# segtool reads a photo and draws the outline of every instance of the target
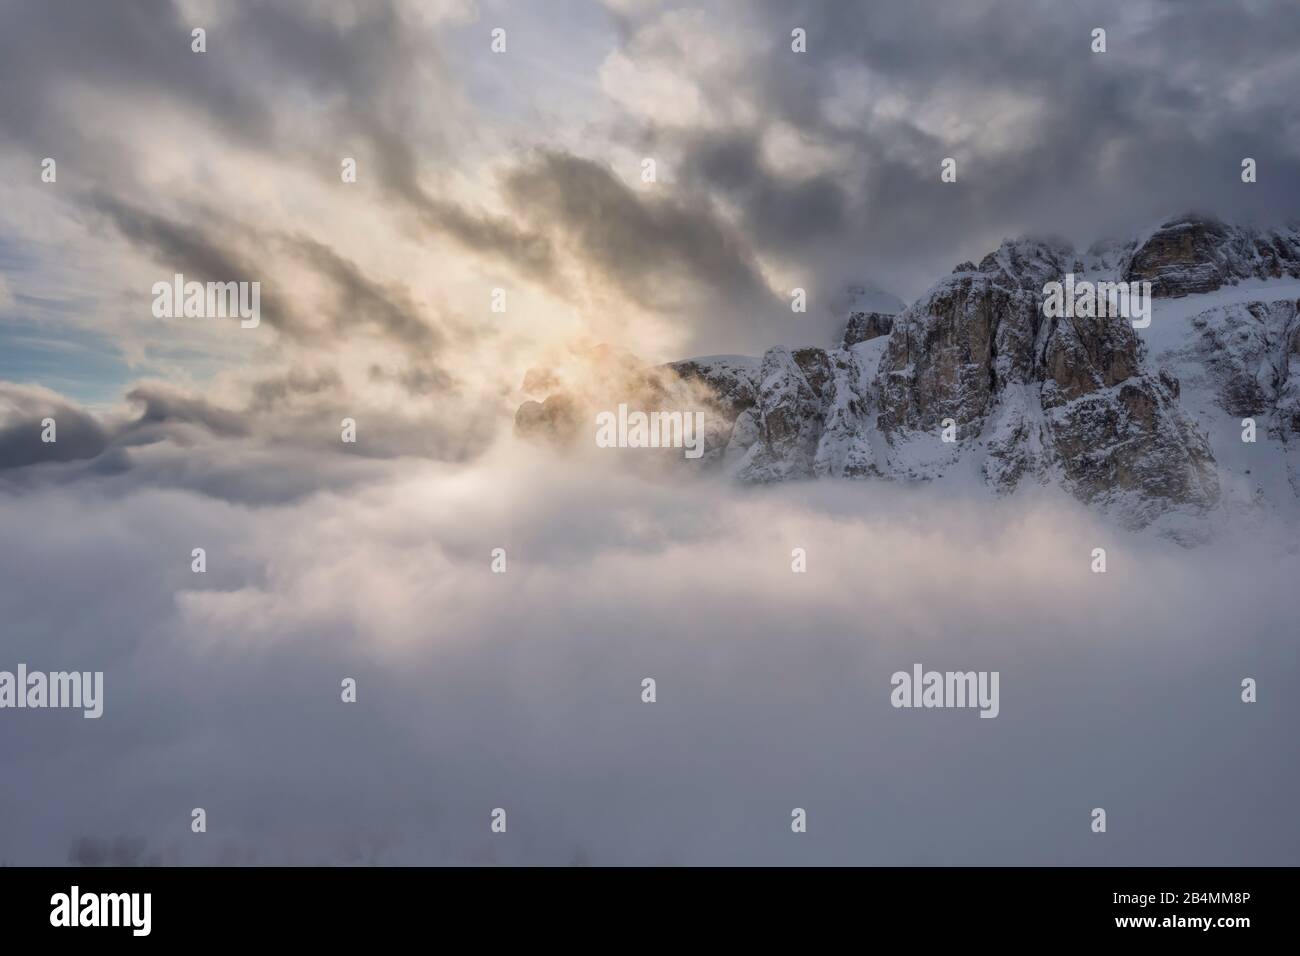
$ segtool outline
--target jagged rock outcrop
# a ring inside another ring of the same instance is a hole
[[[1171,512],[1205,514],[1220,498],[1219,470],[1203,427],[1181,404],[1179,381],[1168,369],[1151,367],[1144,342],[1126,317],[1044,317],[1043,288],[1070,273],[1093,280],[1150,280],[1156,296],[1198,295],[1244,278],[1300,276],[1300,242],[1285,230],[1267,233],[1186,217],[1168,221],[1143,241],[1097,243],[1081,255],[1060,240],[1028,239],[1004,243],[977,264],[965,262],[909,307],[895,311],[886,298],[882,312],[861,306],[864,296],[879,305],[880,290],[858,290],[858,305],[848,307],[845,332],[838,348],[771,348],[760,358],[723,356],[682,361],[658,369],[699,391],[714,417],[704,456],[744,482],[762,482],[816,477],[934,479],[966,461],[996,493],[1007,493],[1027,481],[1059,483],[1080,499],[1107,509],[1131,526],[1144,526]],[[1300,435],[1300,301],[1228,305],[1194,316],[1199,368],[1217,383],[1220,406],[1232,415],[1269,414],[1279,430]],[[528,406],[516,418],[521,432],[567,413],[565,405],[548,414]]]
[[[895,446],[919,433],[939,433],[946,419],[955,425],[958,440],[984,456],[981,468],[986,479],[997,491],[1011,491],[1027,476],[1045,477],[1053,471],[1080,499],[1115,505],[1132,524],[1144,524],[1174,506],[1208,509],[1219,494],[1209,446],[1177,406],[1177,383],[1143,368],[1141,343],[1128,321],[1119,317],[1045,319],[1041,309],[1043,285],[1083,268],[1067,245],[1048,241],[1006,242],[975,269],[951,275],[900,317],[879,370],[881,428]]]
[[[1191,317],[1191,324],[1199,334],[1197,345],[1200,359],[1214,381],[1222,407],[1236,417],[1272,415],[1276,427],[1291,435],[1300,435],[1300,301],[1287,299],[1271,302],[1253,302],[1212,308]]]
[[[813,476],[818,443],[823,430],[832,373],[826,350],[811,348],[792,350],[780,348],[765,352],[758,376],[757,400],[749,412],[755,439],[735,469],[738,478],[750,481],[766,481]]]
[[[1209,217],[1187,215],[1168,220],[1135,249],[1124,268],[1123,277],[1130,281],[1151,281],[1154,295],[1161,297],[1176,297],[1212,291],[1237,280],[1251,278],[1300,277],[1300,229],[1295,226],[1263,231],[1247,226],[1231,226]]]
[[[757,398],[756,359],[740,356],[718,356],[671,363],[668,367],[685,381],[698,381],[705,384],[707,393],[713,398],[716,408],[726,417],[733,420],[744,411],[754,405]]]
[[[979,268],[947,276],[897,319],[881,362],[877,382],[880,397],[882,430],[891,438],[907,430],[936,430],[944,418],[952,418],[962,439],[977,432],[1002,387],[1011,383],[1022,384],[1032,379],[1043,284],[1064,274],[1068,250],[1044,242],[1005,243],[981,262]]]
[[[1279,422],[1288,427],[1292,435],[1300,436],[1300,321],[1293,320],[1290,326],[1290,331],[1286,338],[1282,361],[1279,369],[1281,381],[1275,406]],[[1300,313],[1300,300],[1294,304]]]
[[[840,347],[845,348],[891,333],[894,318],[905,309],[902,301],[873,283],[866,282],[848,286],[839,298],[837,311],[848,316]]]
[[[547,440],[557,444],[566,444],[576,436],[581,426],[581,410],[577,402],[564,392],[549,396],[544,402],[528,401],[521,405],[515,413],[515,426],[517,433]]]
[[[841,348],[846,348],[891,333],[895,316],[891,314],[878,312],[856,312],[850,314],[841,343]]]

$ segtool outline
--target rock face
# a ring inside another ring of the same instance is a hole
[[[1151,280],[1155,296],[1172,297],[1209,292],[1240,279],[1289,277],[1300,278],[1300,230],[1295,227],[1266,231],[1240,226],[1231,226],[1210,218],[1191,215],[1169,219],[1132,253],[1124,271],[1124,278],[1133,281]]]
[[[847,321],[841,347],[846,348],[891,332],[894,318],[904,310],[904,304],[894,296],[872,283],[863,283],[847,287],[840,298],[837,310],[842,314],[847,314]]]
[[[548,440],[557,444],[563,444],[575,437],[580,426],[580,408],[573,398],[562,392],[549,397],[543,402],[527,401],[516,410],[515,424],[517,432]]]
[[[883,335],[889,335],[893,328],[894,315],[880,312],[854,312],[849,317],[841,343],[841,348],[847,348]]]
[[[1191,317],[1192,326],[1199,334],[1197,345],[1200,359],[1212,378],[1222,407],[1233,416],[1248,417],[1269,416],[1279,430],[1289,436],[1300,436],[1300,302],[1293,300],[1226,305],[1208,310]]]
[[[1300,321],[1293,320],[1284,342],[1284,350],[1281,363],[1280,378],[1276,408],[1279,422],[1289,429],[1290,434],[1300,437]],[[1300,313],[1300,300],[1293,304]]]
[[[1168,370],[1149,368],[1145,346],[1126,317],[1052,318],[1043,316],[1043,286],[1069,273],[1095,280],[1150,280],[1156,295],[1179,296],[1204,293],[1241,279],[1300,275],[1300,244],[1294,234],[1266,233],[1183,217],[1164,224],[1144,241],[1099,243],[1081,255],[1060,241],[1033,239],[1005,242],[977,265],[964,263],[900,313],[850,307],[843,339],[836,348],[771,348],[759,359],[731,356],[673,362],[661,370],[702,390],[717,420],[709,432],[706,457],[743,482],[762,482],[818,477],[930,480],[957,468],[979,476],[994,493],[1008,493],[1026,481],[1059,483],[1080,499],[1108,510],[1129,526],[1142,527],[1170,512],[1204,514],[1220,500],[1219,472],[1206,435],[1180,403],[1180,383]],[[1230,415],[1269,414],[1279,429],[1300,436],[1300,304],[1293,300],[1222,307],[1194,317],[1201,364],[1217,384],[1220,404]],[[521,431],[548,417],[530,407],[516,418]]]
[[[772,349],[764,355],[758,378],[757,401],[751,410],[757,437],[737,472],[745,480],[760,481],[811,476],[824,423],[832,375],[827,351],[806,347],[798,350]]]

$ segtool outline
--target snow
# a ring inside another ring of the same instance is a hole
[[[1201,334],[1192,321],[1198,315],[1232,306],[1300,299],[1300,281],[1289,279],[1253,280],[1200,295],[1155,300],[1151,327],[1137,331],[1148,347],[1147,363],[1154,368],[1167,368],[1180,380],[1180,406],[1190,414],[1207,437],[1219,469],[1222,500],[1217,520],[1259,522],[1275,519],[1300,520],[1297,479],[1300,474],[1300,448],[1294,440],[1286,445],[1269,433],[1270,415],[1258,415],[1256,443],[1242,442],[1242,416],[1231,414],[1223,406],[1219,387],[1207,368],[1200,344]]]
[[[1146,342],[1150,357],[1158,361],[1161,353],[1178,350],[1191,343],[1195,332],[1190,321],[1192,317],[1213,308],[1253,302],[1271,302],[1288,299],[1300,299],[1300,280],[1288,279],[1257,279],[1241,280],[1236,286],[1225,286],[1213,292],[1172,299],[1154,299],[1151,327],[1137,330],[1141,338]]]

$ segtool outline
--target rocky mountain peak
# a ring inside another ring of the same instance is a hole
[[[847,317],[841,347],[846,348],[882,335],[888,335],[892,328],[894,317],[904,310],[905,305],[899,298],[870,280],[864,280],[847,286],[833,302],[833,310],[838,315]]]
[[[1008,493],[1027,481],[1060,484],[1081,500],[1103,507],[1131,526],[1145,526],[1171,513],[1203,515],[1221,500],[1219,471],[1206,434],[1204,407],[1184,408],[1183,384],[1168,368],[1151,366],[1146,346],[1128,320],[1117,316],[1054,318],[1043,316],[1043,286],[1070,273],[1151,281],[1157,296],[1199,295],[1246,278],[1300,277],[1300,235],[1294,230],[1257,231],[1204,217],[1175,217],[1138,240],[1097,242],[1081,255],[1061,239],[1008,239],[977,264],[964,263],[906,308],[876,287],[851,287],[842,301],[847,328],[838,348],[771,348],[760,358],[720,356],[670,363],[644,378],[657,386],[631,385],[645,402],[683,394],[663,385],[661,376],[688,385],[712,413],[704,459],[746,483],[819,477],[931,480],[960,465],[997,493]],[[1294,293],[1290,301],[1242,304],[1185,319],[1194,380],[1212,379],[1219,413],[1264,415],[1280,441],[1300,434],[1300,319]],[[570,402],[522,407],[515,423],[522,434],[581,419]]]
[[[1129,281],[1151,281],[1154,296],[1175,297],[1214,291],[1224,285],[1250,278],[1261,279],[1287,277],[1300,278],[1300,230],[1294,225],[1267,230],[1229,225],[1209,216],[1191,213],[1166,220],[1138,245],[1125,265],[1123,277]]]
[[[1057,280],[1073,267],[1075,252],[1071,245],[1062,240],[1050,238],[1022,238],[1017,240],[1004,240],[998,249],[984,257],[979,264],[978,271],[996,278],[1003,284],[1017,287],[1039,294],[1045,282]]]

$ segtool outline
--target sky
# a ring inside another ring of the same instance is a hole
[[[846,283],[870,279],[909,302],[964,259],[978,260],[1006,237],[1057,233],[1082,247],[1107,236],[1126,237],[1192,208],[1241,222],[1295,216],[1300,128],[1294,97],[1300,17],[1289,2],[1130,3],[934,2],[907,4],[557,2],[548,4],[441,2],[136,2],[127,10],[56,0],[6,4],[0,64],[4,377],[48,385],[84,401],[115,402],[134,380],[159,377],[206,391],[221,370],[337,367],[343,350],[360,372],[443,382],[501,372],[507,386],[546,350],[609,342],[654,362],[710,353],[754,353],[773,344],[822,344],[837,331],[833,304]],[[149,320],[150,285],[174,271],[262,281],[270,328],[254,336]],[[1241,157],[1257,159],[1258,183],[1240,183]],[[792,288],[809,290],[808,313],[790,312]],[[207,29],[207,53],[190,51],[192,26]],[[508,290],[507,312],[490,312],[490,289]],[[958,183],[940,182],[940,162],[957,159]],[[340,182],[342,158],[358,161],[357,183]],[[42,158],[58,162],[57,183],[40,181]],[[1107,29],[1107,52],[1092,53],[1092,29]],[[807,31],[807,53],[792,52],[792,29]],[[494,28],[506,30],[506,52],[490,51]],[[645,158],[655,160],[656,183],[641,182]]]
[[[846,285],[868,281],[910,302],[963,260],[980,259],[1006,237],[1056,234],[1077,245],[1136,234],[1189,209],[1260,225],[1300,215],[1300,8],[1281,0],[900,3],[385,0],[140,0],[127,4],[0,1],[0,668],[105,670],[105,718],[58,712],[0,713],[0,863],[269,863],[1296,863],[1295,701],[1273,690],[1295,683],[1296,543],[1257,527],[1200,550],[1129,535],[1059,496],[994,504],[839,484],[740,491],[710,480],[672,486],[585,460],[560,460],[514,441],[510,424],[530,368],[588,370],[603,346],[648,363],[714,353],[757,355],[773,344],[828,345],[844,326],[834,307]],[[1002,670],[1002,715],[903,714],[887,706],[888,674],[917,662]],[[198,281],[259,281],[262,322],[154,317],[152,285],[179,273]],[[1086,826],[1092,806],[1112,808],[1112,831],[1100,840]],[[808,839],[791,844],[789,812],[809,808]],[[1116,571],[1092,576],[1086,556],[1102,543]],[[1237,701],[1245,675],[1265,688],[1253,709]],[[488,832],[490,809],[510,810],[509,834]],[[51,415],[60,429],[56,447],[32,440]],[[791,548],[808,548],[809,574],[790,574]],[[358,703],[340,702],[342,677],[357,678]],[[188,830],[196,806],[212,821],[202,838]],[[358,422],[357,444],[338,441],[343,417]],[[658,679],[659,701],[640,702],[645,676]],[[790,311],[793,288],[808,290],[808,313]],[[208,572],[191,573],[192,548],[206,548]],[[1257,159],[1258,182],[1240,182],[1245,156]],[[510,556],[507,574],[489,570],[496,547]],[[946,157],[957,159],[957,183],[939,180]]]

